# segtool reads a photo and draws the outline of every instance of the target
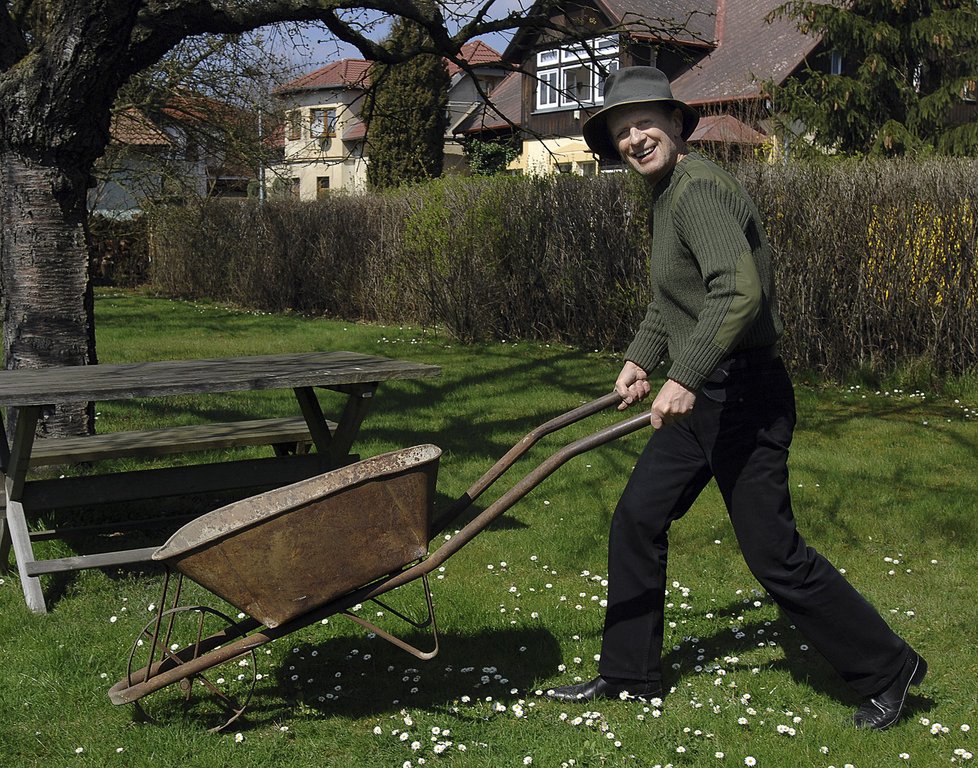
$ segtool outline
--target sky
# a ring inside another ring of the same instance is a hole
[[[363,57],[357,49],[333,38],[323,26],[311,25],[295,25],[280,32],[277,46],[299,71],[307,72],[339,59]],[[454,31],[462,23],[478,8],[491,1],[491,7],[487,18],[493,20],[501,18],[513,11],[526,11],[532,4],[532,0],[455,0],[441,3],[445,8],[454,12],[456,21],[454,27],[450,22],[450,30]],[[502,54],[508,44],[511,34],[498,33],[478,37]],[[381,39],[387,30],[383,20],[375,17],[369,20],[374,26],[370,36],[376,39]]]

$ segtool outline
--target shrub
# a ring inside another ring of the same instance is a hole
[[[89,221],[89,235],[92,243],[91,256],[92,275],[98,283],[132,287],[140,284],[147,279],[149,260],[146,223],[143,216],[130,219],[112,219],[100,216],[92,216]]]
[[[209,297],[272,311],[290,310],[355,319],[440,324],[460,340],[537,338],[593,348],[621,349],[643,316],[648,296],[648,189],[634,174],[612,174],[589,179],[574,176],[449,178],[374,195],[333,195],[317,203],[217,201],[164,211],[151,222],[152,280],[160,290],[173,295]],[[978,366],[978,263],[976,249],[975,161],[934,160],[920,163],[886,161],[739,165],[735,172],[759,206],[776,254],[778,298],[787,329],[782,348],[791,365],[839,379],[867,367],[881,373],[911,365],[942,374],[961,374]]]

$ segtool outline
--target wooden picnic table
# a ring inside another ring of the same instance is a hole
[[[6,493],[5,524],[0,525],[0,567],[6,568],[12,546],[27,605],[35,612],[47,611],[38,575],[50,573],[147,561],[155,547],[45,560],[35,560],[31,539],[57,537],[58,531],[31,532],[28,523],[39,511],[78,507],[96,503],[143,500],[200,493],[281,486],[356,460],[349,452],[378,387],[382,381],[431,377],[441,373],[437,366],[342,351],[209,359],[8,370],[0,371],[0,412],[11,412],[10,437],[0,424],[0,465]],[[292,388],[302,419],[269,419],[58,439],[35,439],[37,424],[45,410],[61,404]],[[76,464],[125,455],[151,456],[257,444],[277,445],[276,456],[68,477],[29,479],[29,469],[40,464],[66,463]],[[336,422],[327,421],[315,389],[326,388],[348,395]],[[301,451],[303,438],[316,447],[314,454]],[[286,444],[300,445],[300,450],[284,450]]]

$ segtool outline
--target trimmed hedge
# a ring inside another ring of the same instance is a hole
[[[168,295],[222,300],[269,311],[293,311],[346,318],[442,326],[460,340],[535,338],[581,346],[620,349],[628,342],[648,303],[648,191],[637,176],[615,174],[589,179],[574,176],[465,178],[451,177],[393,192],[358,196],[337,194],[316,203],[209,200],[197,207],[161,209],[151,218],[151,282]],[[777,257],[779,299],[788,330],[782,347],[791,364],[841,379],[860,367],[880,372],[922,365],[938,376],[978,370],[977,162],[936,160],[924,162],[839,162],[819,164],[741,165],[735,171],[762,211]]]

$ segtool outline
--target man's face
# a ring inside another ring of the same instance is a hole
[[[622,157],[630,166],[653,182],[657,182],[672,170],[683,154],[680,150],[686,148],[681,137],[682,125],[682,114],[680,110],[657,104],[636,104],[623,106],[609,115],[608,126],[612,140]]]

